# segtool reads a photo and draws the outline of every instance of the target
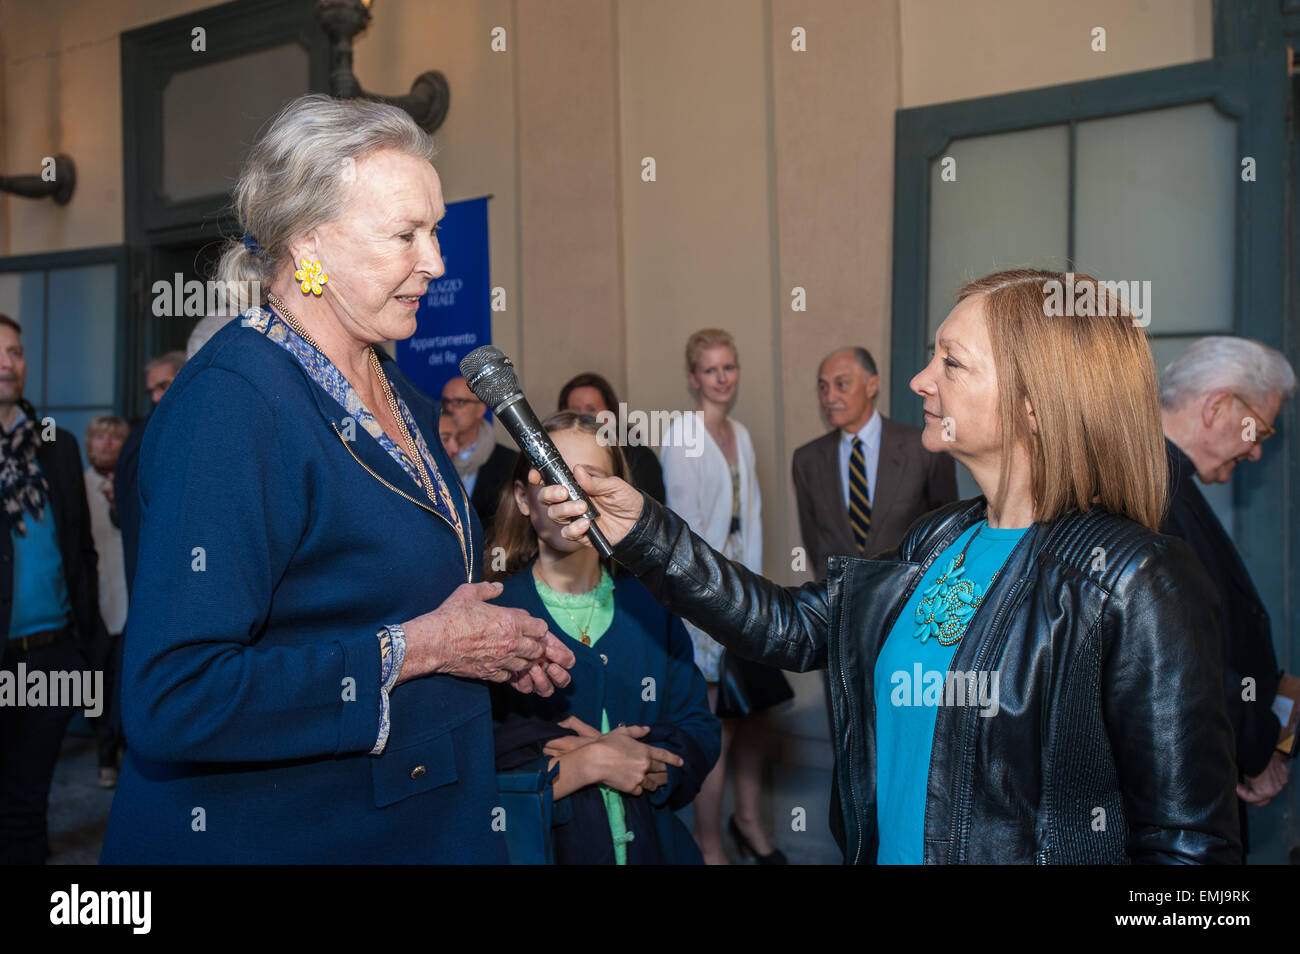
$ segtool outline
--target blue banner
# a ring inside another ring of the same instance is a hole
[[[460,375],[459,363],[465,355],[477,348],[491,343],[490,273],[487,206],[489,196],[448,204],[438,236],[447,273],[431,282],[417,309],[417,331],[408,340],[395,342],[397,364],[409,378],[436,401],[440,398],[444,384],[450,379]]]

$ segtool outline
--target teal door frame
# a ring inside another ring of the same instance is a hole
[[[185,201],[171,201],[163,190],[163,91],[174,75],[197,65],[191,46],[193,29],[203,27],[206,39],[205,65],[292,42],[307,50],[309,67],[308,92],[329,92],[329,40],[316,20],[314,0],[234,0],[121,33],[125,226],[128,279],[128,336],[126,340],[126,405],[132,412],[145,413],[149,406],[142,379],[144,363],[162,348],[162,328],[150,310],[150,289],[155,278],[170,279],[171,275],[155,275],[160,253],[168,248],[215,242],[238,232],[228,191]]]
[[[1300,165],[1289,144],[1294,96],[1284,49],[1270,50],[1114,77],[898,111],[896,117],[891,385],[891,407],[896,417],[920,425],[920,407],[907,382],[928,359],[928,266],[931,164],[954,139],[1067,123],[1071,147],[1068,260],[1074,258],[1074,143],[1079,121],[1205,102],[1238,122],[1238,156],[1256,158],[1256,180],[1236,183],[1236,232],[1232,328],[1234,334],[1259,340],[1282,351],[1295,368],[1300,368],[1300,325],[1296,314],[1300,272],[1294,252],[1300,245],[1293,184]],[[1300,513],[1300,438],[1297,434],[1297,399],[1287,402],[1279,418],[1279,435],[1265,446],[1262,460],[1240,468],[1234,478],[1233,500],[1237,521],[1236,542],[1271,615],[1279,664],[1290,673],[1300,669]],[[1268,823],[1252,835],[1252,842],[1272,828],[1280,837],[1281,813],[1269,808]],[[1298,841],[1294,824],[1288,843]]]

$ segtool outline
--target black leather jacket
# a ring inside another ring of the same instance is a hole
[[[939,705],[929,770],[924,835],[925,863],[1240,863],[1232,730],[1224,709],[1217,598],[1198,561],[1182,541],[1155,534],[1128,520],[1096,508],[1032,527],[1021,539],[969,624],[952,660],[952,671],[998,672],[998,712],[989,718],[975,705]],[[665,607],[702,627],[741,656],[798,672],[829,666],[837,761],[831,814],[843,817],[835,832],[848,863],[875,863],[876,851],[874,667],[885,638],[931,561],[985,514],[985,500],[956,502],[919,519],[889,559],[831,558],[827,583],[784,588],[731,563],[693,534],[679,517],[648,498],[634,527],[615,549],[615,558],[635,573]]]

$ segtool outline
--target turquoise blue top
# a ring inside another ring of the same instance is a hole
[[[71,621],[71,607],[67,591],[54,518],[48,500],[38,520],[25,512],[24,519],[27,532],[24,536],[10,529],[13,542],[13,588],[14,598],[8,638],[15,639],[66,626]],[[14,429],[26,418],[21,409],[13,425]]]
[[[942,600],[934,587],[969,540],[971,544],[959,568],[949,573],[945,585],[967,579],[978,586],[979,599],[1027,529],[992,529],[982,521],[965,532],[934,560],[898,617],[877,658],[874,674],[874,692],[876,709],[878,864],[922,864],[924,823],[930,756],[939,704],[967,704],[995,712],[997,683],[976,673],[973,692],[955,681],[949,690],[947,674],[959,642],[944,646],[933,633],[934,625],[921,627],[938,610],[937,623],[943,623]],[[969,620],[966,601],[954,604],[956,617]],[[922,607],[927,597],[936,597]]]

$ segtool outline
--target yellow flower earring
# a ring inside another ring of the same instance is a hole
[[[312,294],[319,296],[323,293],[323,285],[328,281],[328,276],[322,272],[322,264],[316,260],[304,259],[301,263],[299,269],[295,271],[294,277],[301,282],[301,291],[303,295]]]

